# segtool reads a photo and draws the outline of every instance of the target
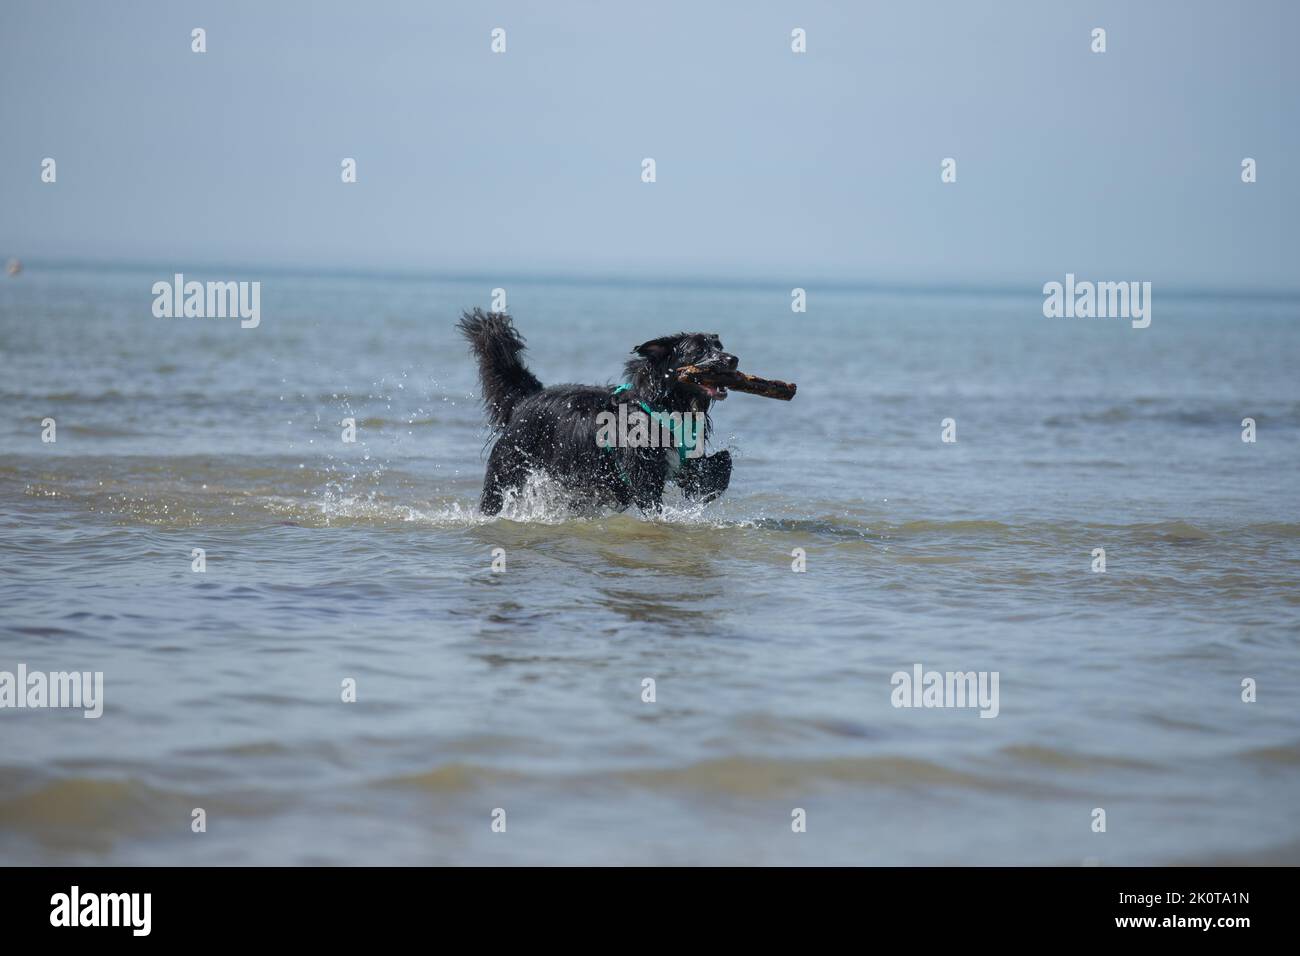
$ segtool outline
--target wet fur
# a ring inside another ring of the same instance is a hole
[[[597,446],[598,414],[617,411],[620,401],[634,409],[640,400],[662,412],[705,412],[704,441],[711,434],[710,397],[697,387],[678,383],[670,371],[686,364],[735,368],[738,360],[723,350],[719,338],[711,333],[678,333],[638,345],[625,365],[623,380],[633,387],[614,397],[613,387],[567,384],[544,387],[522,361],[525,343],[508,315],[475,310],[463,314],[458,326],[477,361],[483,401],[494,434],[479,509],[490,516],[500,512],[506,493],[521,488],[531,472],[542,472],[567,491],[575,507],[624,509],[634,504],[645,512],[658,512],[666,484],[670,479],[682,487],[687,497],[711,500],[728,488],[731,466],[729,451],[690,459],[673,475],[664,448],[617,448],[606,451]]]

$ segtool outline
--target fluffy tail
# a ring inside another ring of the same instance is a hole
[[[510,316],[503,313],[485,313],[478,307],[471,312],[464,313],[458,325],[478,363],[484,403],[490,423],[496,429],[504,428],[510,420],[515,404],[521,399],[542,389],[541,383],[522,362],[520,355],[526,348],[524,340],[514,328]]]

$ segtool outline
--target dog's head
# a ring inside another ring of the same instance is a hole
[[[738,358],[724,350],[718,335],[713,333],[679,333],[651,340],[636,347],[633,352],[637,357],[628,361],[625,368],[629,380],[638,390],[648,391],[655,400],[670,409],[707,411],[710,402],[726,399],[726,388],[677,381],[675,370],[688,365],[707,370],[733,371],[740,365]]]

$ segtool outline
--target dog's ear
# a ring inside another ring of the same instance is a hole
[[[666,336],[648,341],[634,348],[634,352],[654,363],[660,363],[671,354],[678,341],[678,336]]]

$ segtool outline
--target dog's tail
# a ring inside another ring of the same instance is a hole
[[[519,355],[526,347],[524,340],[513,326],[510,316],[503,313],[486,313],[476,307],[472,312],[464,313],[458,325],[478,363],[484,403],[490,423],[494,429],[502,429],[509,423],[515,404],[521,399],[542,389],[541,383],[523,363]]]

